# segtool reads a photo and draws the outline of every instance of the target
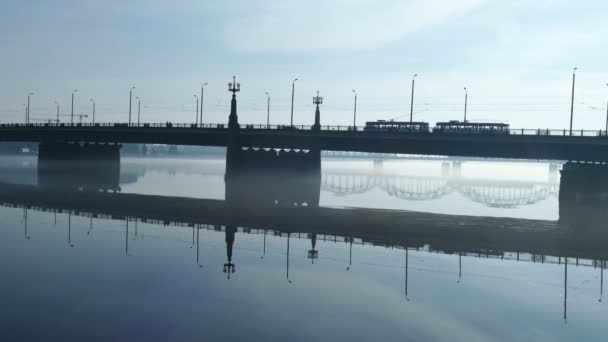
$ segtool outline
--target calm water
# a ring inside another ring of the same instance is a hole
[[[23,185],[0,192],[0,262],[2,270],[0,336],[4,340],[44,339],[173,340],[305,340],[366,341],[370,340],[495,341],[608,341],[608,303],[602,300],[602,249],[594,246],[606,246],[605,234],[590,230],[575,231],[577,241],[562,237],[563,222],[579,222],[579,216],[603,218],[602,202],[597,195],[577,210],[559,204],[560,176],[555,166],[544,163],[512,163],[421,161],[409,160],[323,159],[319,205],[332,223],[281,208],[271,210],[259,222],[246,226],[197,221],[198,210],[172,216],[163,222],[150,219],[168,214],[175,197],[195,198],[194,205],[202,211],[225,200],[225,162],[221,159],[123,159],[120,171],[120,193],[107,195],[144,194],[152,197],[150,218],[134,212],[123,215],[82,209],[88,200],[79,192],[52,190],[47,198],[35,197],[38,182],[36,158],[1,157],[0,182]],[[390,228],[382,224],[370,227],[354,219],[352,234],[339,224],[354,216],[383,221],[383,217],[394,218]],[[505,233],[504,245],[474,238]],[[255,202],[266,191],[252,186],[246,200]],[[442,234],[455,228],[462,229],[463,241]],[[132,200],[112,196],[117,207]],[[300,223],[306,220],[320,220],[308,229]],[[286,188],[290,187],[289,180],[278,181]],[[245,221],[248,214],[234,213]],[[368,209],[393,209],[389,212]]]

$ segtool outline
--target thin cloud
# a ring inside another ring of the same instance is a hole
[[[408,35],[458,16],[468,13],[484,4],[486,0],[441,0],[411,1],[392,0],[378,1],[369,0],[351,1],[342,0],[329,2],[321,0],[305,1],[266,2],[259,7],[251,9],[253,13],[246,18],[236,20],[235,25],[228,28],[227,32],[229,37],[234,40],[237,48],[249,52],[291,52],[374,48],[390,42],[398,40]]]

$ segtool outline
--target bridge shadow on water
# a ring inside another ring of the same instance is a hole
[[[421,212],[356,208],[341,209],[320,207],[319,201],[322,184],[320,170],[301,160],[312,155],[297,155],[290,167],[274,169],[273,162],[279,154],[275,151],[246,151],[249,155],[239,160],[237,170],[230,170],[234,164],[227,163],[225,178],[225,200],[216,200],[120,193],[120,164],[118,160],[93,161],[76,163],[55,161],[49,165],[39,162],[37,185],[0,184],[0,202],[8,206],[49,211],[69,212],[86,216],[161,223],[168,225],[216,225],[228,227],[226,231],[234,231],[237,227],[281,232],[331,235],[383,245],[418,248],[425,246],[448,253],[502,253],[506,251],[598,260],[608,260],[608,252],[605,248],[608,232],[604,224],[608,215],[605,209],[608,199],[608,172],[604,167],[581,164],[565,164],[559,194],[559,220],[553,221],[437,214]]]

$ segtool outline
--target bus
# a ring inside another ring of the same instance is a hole
[[[433,129],[433,133],[458,134],[472,134],[505,135],[510,134],[509,125],[504,123],[476,122],[465,122],[454,120],[447,122],[437,122]]]
[[[426,133],[430,132],[429,128],[429,124],[426,122],[413,122],[377,120],[378,121],[372,121],[366,122],[365,129],[363,130],[370,132],[392,132],[415,133]]]

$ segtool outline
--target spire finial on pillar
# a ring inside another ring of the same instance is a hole
[[[323,97],[319,96],[319,92],[317,89],[317,96],[313,97],[313,102],[316,106],[315,117],[315,122],[313,126],[313,130],[320,130],[320,112],[319,105],[323,103]]]
[[[233,93],[232,97],[231,106],[231,111],[230,113],[228,127],[230,128],[234,128],[238,129],[239,127],[238,121],[237,108],[236,93],[240,91],[240,83],[236,83],[236,78],[237,77],[233,76],[233,82],[228,83],[228,90]]]

